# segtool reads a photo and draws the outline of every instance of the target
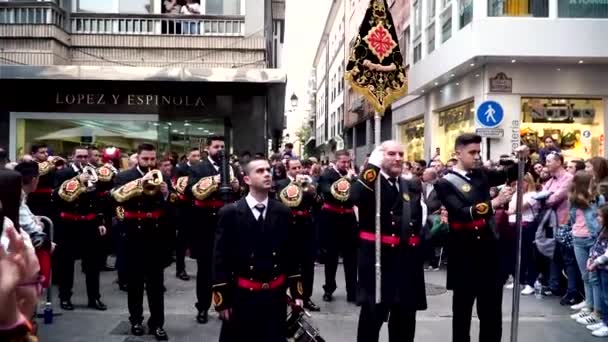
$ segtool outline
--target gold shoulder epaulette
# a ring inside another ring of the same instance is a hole
[[[43,176],[47,174],[53,169],[53,165],[49,162],[47,161],[43,161],[45,162],[40,162],[38,163],[39,171],[39,176]]]
[[[143,193],[143,181],[140,179],[136,179],[112,191],[112,196],[117,202],[122,203],[127,201],[132,198],[139,196]]]
[[[107,182],[111,181],[114,175],[114,173],[111,169],[106,166],[102,166],[96,169],[98,180],[98,181],[103,182]]]
[[[279,197],[282,203],[288,207],[293,208],[297,207],[302,203],[303,192],[301,188],[298,184],[292,182],[280,191]]]
[[[330,188],[331,193],[334,198],[340,201],[346,201],[349,199],[351,184],[350,182],[347,178],[343,177],[333,183]]]
[[[187,187],[189,181],[189,177],[187,176],[181,176],[183,177],[179,177],[176,181],[175,188],[177,192],[183,195],[184,194]]]
[[[86,189],[84,185],[83,186],[77,176],[73,178],[62,183],[58,192],[59,197],[67,202],[72,202],[78,198]]]
[[[195,198],[199,200],[205,200],[209,195],[218,190],[219,184],[215,182],[214,177],[216,176],[209,176],[200,179],[196,184],[192,186],[192,193]]]

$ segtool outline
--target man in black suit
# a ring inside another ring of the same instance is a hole
[[[355,216],[352,202],[349,198],[352,183],[355,179],[354,171],[349,169],[351,160],[347,150],[336,151],[335,166],[329,167],[321,174],[318,183],[318,190],[322,197],[323,203],[319,216],[319,228],[325,262],[325,280],[323,300],[329,302],[333,300],[333,292],[337,289],[336,276],[339,257],[342,254],[347,296],[347,301],[352,303],[356,302],[357,271],[357,251],[358,241]]]
[[[167,200],[169,193],[169,186],[164,182],[158,184],[160,179],[156,178],[150,171],[156,167],[156,154],[155,147],[150,144],[141,144],[138,148],[137,158],[138,164],[133,168],[120,172],[115,179],[115,186],[112,195],[117,204],[115,217],[123,223],[126,234],[125,241],[128,294],[128,307],[130,315],[131,331],[134,335],[139,336],[143,335],[143,298],[145,285],[150,313],[148,324],[150,333],[155,335],[157,340],[168,340],[167,334],[163,328],[164,322],[164,268],[169,265],[171,247],[167,243],[175,233],[166,222]]]
[[[351,198],[359,210],[359,235],[360,241],[358,266],[359,282],[358,300],[361,305],[357,338],[358,342],[371,342],[378,341],[380,328],[388,319],[389,342],[414,342],[416,311],[427,308],[420,233],[424,219],[424,215],[421,204],[421,189],[418,182],[401,178],[404,152],[400,143],[393,141],[387,141],[373,151],[365,168],[351,190]],[[375,186],[377,178],[381,177],[380,211],[381,217],[381,289],[376,289],[375,254]],[[381,291],[381,303],[376,304],[375,295],[377,290]]]
[[[55,166],[49,159],[48,148],[46,144],[33,144],[30,150],[32,158],[39,164],[39,177],[37,189],[28,195],[27,203],[33,213],[40,216],[46,216],[55,219],[51,204],[51,196],[53,191],[56,186],[55,175],[56,171]]]
[[[297,304],[302,306],[303,285],[300,277],[297,253],[298,243],[294,230],[295,226],[291,224],[292,215],[290,210],[279,202],[268,197],[272,184],[270,164],[264,160],[252,160],[245,168],[244,180],[249,187],[249,194],[235,203],[226,206],[220,210],[215,242],[213,277],[213,292],[214,303],[223,321],[219,342],[286,342],[286,317],[287,305],[285,292],[288,287]]]
[[[225,147],[224,138],[218,136],[208,138],[207,145],[208,157],[192,168],[185,194],[191,204],[188,217],[192,236],[190,248],[192,257],[197,260],[197,269],[196,288],[197,302],[195,306],[198,311],[196,319],[198,323],[203,324],[208,323],[208,311],[211,304],[211,274],[213,255],[213,245],[217,223],[217,213],[224,204],[219,188],[221,182],[220,175],[221,154]],[[233,198],[238,194],[239,186],[238,181],[234,176],[234,171],[230,167],[230,182],[234,191]]]
[[[19,211],[20,201],[22,194],[22,182],[20,173],[16,171],[7,169],[6,170],[3,165],[0,168],[0,190],[0,203],[2,203],[4,215],[13,221],[15,227],[19,228]],[[5,152],[4,152],[4,163],[8,160]],[[5,151],[3,148],[2,151]]]
[[[106,222],[104,207],[98,195],[94,184],[90,182],[92,175],[86,173],[83,169],[87,164],[89,153],[86,147],[75,147],[73,155],[74,162],[67,167],[57,172],[56,180],[59,185],[53,193],[53,201],[57,212],[55,240],[58,244],[56,253],[58,270],[60,307],[64,310],[75,310],[71,301],[74,277],[74,263],[80,256],[82,260],[82,265],[86,278],[86,284],[89,307],[103,311],[107,309],[105,304],[101,301],[100,288],[100,270],[105,258],[103,251],[102,237],[106,234],[110,222]],[[97,172],[93,168],[91,172]]]
[[[491,200],[489,191],[490,187],[497,186],[505,183],[507,179],[516,179],[516,166],[499,171],[480,168],[481,162],[480,151],[481,137],[475,134],[465,133],[456,138],[455,149],[458,162],[444,177],[437,182],[435,188],[442,203],[448,212],[449,231],[448,240],[449,260],[447,274],[447,288],[453,291],[453,342],[470,342],[470,327],[473,303],[477,301],[477,312],[480,322],[479,340],[485,342],[500,342],[502,333],[502,304],[503,286],[506,279],[502,279],[498,243],[498,232],[495,225],[493,209],[509,201],[511,192],[503,190],[499,196]],[[529,151],[525,145],[516,150],[525,156]]]
[[[318,198],[315,186],[312,179],[309,175],[302,173],[302,162],[298,159],[292,159],[287,161],[287,178],[277,182],[277,189],[278,199],[285,205],[291,209],[292,218],[292,222],[297,239],[299,241],[297,254],[301,269],[304,288],[304,307],[311,311],[320,311],[320,309],[311,299],[313,289],[314,277],[314,267],[316,255],[316,230],[312,218],[312,209],[317,203]]]
[[[183,176],[187,176],[191,174],[192,170],[195,166],[201,162],[201,154],[199,148],[192,148],[188,153],[186,161],[178,164],[175,171],[178,178]]]

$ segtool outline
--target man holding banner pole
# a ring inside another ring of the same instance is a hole
[[[498,233],[494,219],[494,208],[508,202],[513,194],[513,190],[506,186],[495,199],[490,200],[489,188],[500,185],[516,178],[516,168],[511,166],[501,171],[482,169],[480,152],[481,136],[467,132],[456,138],[455,149],[458,162],[435,186],[438,196],[448,212],[449,231],[448,240],[448,248],[450,255],[447,276],[447,288],[453,291],[453,342],[470,342],[470,328],[473,305],[477,301],[477,312],[480,322],[479,340],[485,342],[500,342],[502,334],[502,301],[504,278],[499,271],[500,257],[498,246]],[[522,157],[526,157],[529,151],[527,146],[522,146],[515,150]]]

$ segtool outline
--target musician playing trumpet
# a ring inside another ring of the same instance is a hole
[[[73,162],[68,166],[57,172],[56,179],[58,186],[53,192],[52,198],[55,205],[57,217],[55,224],[55,240],[57,244],[56,253],[58,270],[60,307],[64,310],[75,310],[71,302],[74,274],[74,262],[80,255],[85,276],[89,307],[98,310],[106,310],[106,306],[101,300],[99,280],[101,261],[103,257],[102,244],[102,238],[107,232],[106,227],[111,223],[106,221],[99,198],[95,190],[97,179],[96,169],[87,164],[88,152],[87,147],[78,147],[74,149]]]
[[[292,159],[287,161],[287,174],[288,178],[279,181],[276,185],[276,191],[279,200],[291,210],[291,219],[296,240],[299,241],[298,250],[295,254],[297,257],[301,268],[303,287],[303,298],[304,308],[311,311],[320,311],[320,308],[311,300],[314,278],[314,266],[316,255],[316,233],[311,214],[312,209],[318,202],[318,196],[316,191],[316,187],[311,177],[303,171],[300,159]]]
[[[156,150],[153,145],[144,143],[138,146],[137,163],[135,167],[118,173],[115,178],[115,187],[111,192],[116,205],[115,216],[124,226],[126,237],[126,271],[128,287],[128,305],[132,335],[140,336],[144,334],[143,319],[143,298],[145,285],[150,312],[150,317],[147,322],[149,333],[154,335],[157,340],[167,340],[168,336],[164,329],[164,269],[170,264],[171,252],[171,245],[165,241],[171,241],[175,235],[175,231],[171,231],[167,218],[169,188],[160,171],[156,169]]]

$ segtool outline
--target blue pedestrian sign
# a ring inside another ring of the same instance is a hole
[[[498,103],[494,101],[484,101],[478,108],[476,114],[477,121],[483,126],[487,128],[493,128],[499,125],[503,120],[504,116],[504,112],[502,106]]]

